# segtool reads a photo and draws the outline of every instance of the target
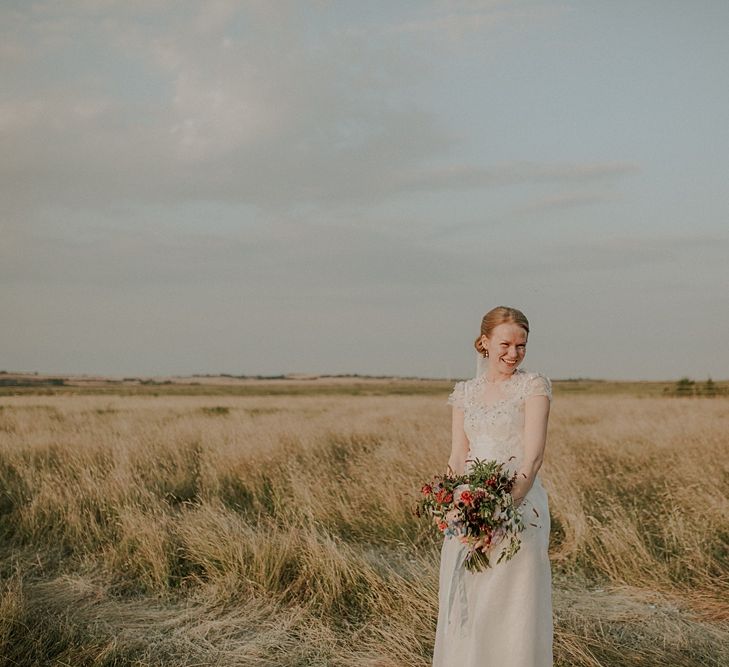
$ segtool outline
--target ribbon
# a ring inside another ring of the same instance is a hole
[[[447,537],[454,542],[449,548],[460,547],[455,557],[452,561],[452,569],[450,575],[450,584],[446,614],[446,625],[448,633],[463,636],[467,627],[469,618],[468,597],[466,582],[466,577],[470,574],[463,565],[469,547],[458,542],[456,538]]]

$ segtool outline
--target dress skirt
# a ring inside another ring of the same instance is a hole
[[[495,564],[504,543],[494,547],[490,554],[492,566],[484,571],[471,572],[462,567],[467,548],[457,538],[445,537],[442,545],[439,581],[439,609],[432,667],[553,667],[552,645],[553,635],[551,567],[548,555],[550,524],[547,495],[538,475],[520,507],[524,516],[526,529],[520,533],[521,547],[513,559]]]

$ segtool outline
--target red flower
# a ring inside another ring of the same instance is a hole
[[[447,528],[447,522],[443,521],[439,521],[437,525],[440,530],[443,531]]]
[[[460,498],[463,503],[467,505],[472,503],[474,499],[474,495],[469,491],[465,490],[460,494]]]
[[[441,489],[436,496],[436,500],[438,504],[443,504],[451,502],[452,498],[452,494],[445,489]]]
[[[428,495],[433,492],[432,491],[432,487],[427,484],[423,486],[421,490],[423,495]]]

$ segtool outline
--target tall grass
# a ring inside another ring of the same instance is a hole
[[[446,465],[451,420],[444,396],[302,396],[19,396],[3,398],[0,413],[0,664],[137,665],[311,665],[424,666],[430,663],[437,607],[438,540],[411,514],[418,482]],[[542,475],[550,500],[555,601],[555,654],[557,665],[729,665],[729,461],[726,456],[729,428],[729,402],[722,398],[668,398],[578,394],[555,397]]]

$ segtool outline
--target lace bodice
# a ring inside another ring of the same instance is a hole
[[[494,382],[489,381],[484,374],[469,380],[457,382],[447,402],[464,411],[464,429],[470,445],[468,458],[493,459],[506,462],[512,472],[517,470],[523,458],[524,406],[527,398],[536,395],[545,395],[552,401],[552,388],[550,379],[543,374],[518,368],[508,380]]]

